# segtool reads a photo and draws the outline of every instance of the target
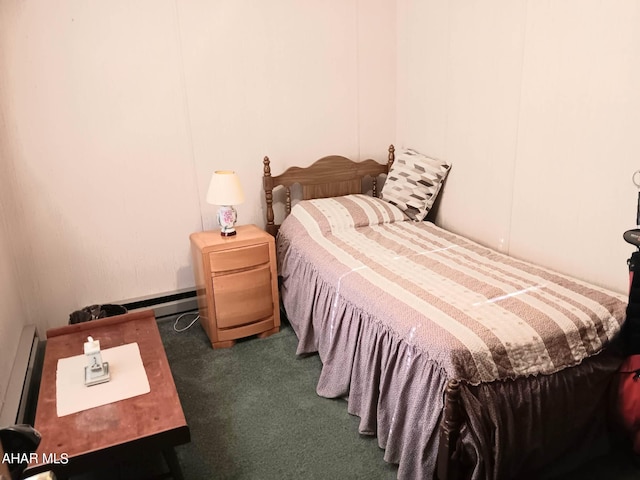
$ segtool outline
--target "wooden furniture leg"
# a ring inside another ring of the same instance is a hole
[[[235,340],[227,340],[229,341],[224,341],[212,342],[212,347],[215,349],[226,348],[230,348],[234,346],[236,342]]]
[[[166,462],[169,469],[170,475],[174,480],[184,480],[180,465],[174,448],[168,448],[163,450],[163,454]]]
[[[262,339],[270,336],[279,332],[280,331],[280,327],[278,326],[279,327],[274,327],[273,329],[263,332],[257,335],[258,338]]]

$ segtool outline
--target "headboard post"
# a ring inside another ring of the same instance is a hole
[[[273,181],[270,168],[270,161],[267,155],[265,156],[263,162],[263,187],[265,191],[265,195],[267,212],[266,216],[267,218],[266,231],[274,236],[277,232],[277,228],[274,223],[273,200],[272,194],[273,186]]]
[[[389,171],[395,159],[395,148],[393,144],[391,144],[388,149],[388,155],[387,170]]]

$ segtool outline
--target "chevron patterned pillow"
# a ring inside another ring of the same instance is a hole
[[[390,170],[381,192],[381,198],[403,210],[410,218],[416,221],[424,220],[432,206],[452,165],[445,161],[433,159],[411,149],[405,149],[397,153],[395,160]]]

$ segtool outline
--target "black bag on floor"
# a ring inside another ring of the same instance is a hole
[[[72,312],[69,319],[69,324],[74,324],[102,318],[124,314],[128,312],[127,308],[121,305],[109,304],[102,305],[93,305],[85,307],[80,310]]]

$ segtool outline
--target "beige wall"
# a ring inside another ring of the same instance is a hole
[[[70,312],[85,305],[119,300],[187,285],[189,281],[188,232],[201,227],[184,104],[173,6],[172,2],[11,2],[2,2],[3,87],[0,100],[4,122],[0,134],[7,156],[15,166],[14,204],[23,212],[17,219],[21,240],[17,247],[21,262],[20,287],[30,299],[29,318],[43,329],[66,323]]]
[[[10,147],[3,134],[0,138],[0,412],[2,409],[6,394],[6,390],[21,332],[23,326],[29,322],[29,309],[30,305],[21,288],[21,276],[26,261],[22,254],[28,251],[19,247],[25,242],[19,219],[25,216],[21,205],[14,201],[16,197],[16,177],[14,163],[10,153]],[[9,132],[8,123],[3,110],[0,110],[0,131]],[[0,26],[0,63],[4,57],[5,49],[4,33]],[[0,93],[6,89],[6,71],[0,67]]]
[[[398,0],[398,143],[449,160],[454,164],[443,195],[438,219],[444,226],[467,235],[493,247],[622,292],[627,290],[626,260],[634,249],[622,241],[622,233],[635,225],[636,190],[630,176],[638,167],[640,108],[640,22],[640,4],[635,1],[608,2],[577,0],[549,2],[530,0],[420,1]]]
[[[261,189],[262,157],[271,155],[274,173],[292,164],[305,164],[322,155],[335,153],[383,159],[395,132],[395,2],[391,0],[275,1],[115,0],[107,2],[64,0],[59,2],[6,0],[0,3],[0,142],[4,161],[10,161],[14,168],[14,188],[8,201],[17,213],[6,239],[14,246],[14,257],[21,259],[16,286],[28,300],[27,319],[43,329],[66,323],[69,312],[89,304],[117,301],[193,286],[188,237],[191,232],[214,226],[215,208],[203,201],[212,170],[235,168],[246,190],[246,203],[238,207],[241,223],[263,224]]]
[[[375,157],[384,160],[386,150],[395,133],[395,2],[391,0],[308,1],[284,0],[273,2],[241,2],[229,0],[213,2],[177,2],[177,9],[186,95],[200,198],[204,198],[211,170],[233,168],[238,172],[247,197],[245,203],[237,207],[240,223],[264,224],[262,189],[262,159],[266,154],[270,157],[274,175],[294,164],[305,165],[322,156],[337,153],[357,158]],[[208,229],[216,226],[215,213],[218,208],[202,203],[204,227]]]

